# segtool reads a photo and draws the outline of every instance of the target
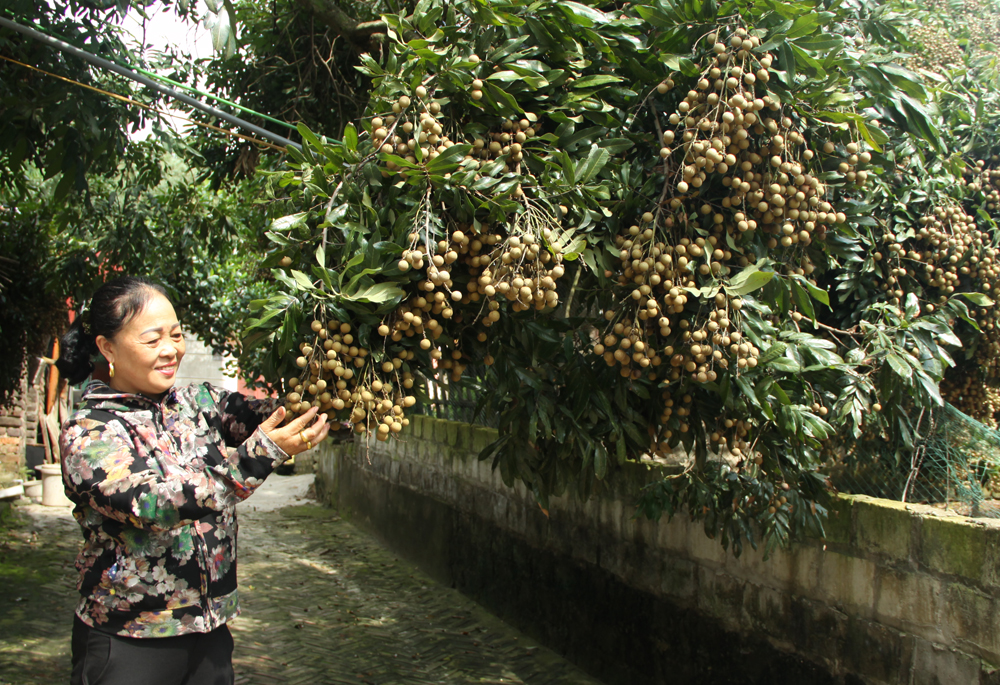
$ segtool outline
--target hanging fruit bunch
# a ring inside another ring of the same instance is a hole
[[[993,298],[1000,297],[1000,267],[996,264],[1000,252],[991,233],[980,228],[974,216],[966,212],[958,202],[936,208],[919,220],[919,228],[911,238],[897,238],[892,233],[885,234],[885,254],[876,252],[875,259],[886,262],[887,277],[881,287],[892,296],[892,302],[898,305],[906,292],[920,292],[924,311],[930,313],[956,298],[964,301],[970,325],[979,329],[973,341],[974,354],[969,363],[960,364],[946,376],[941,388],[943,397],[966,414],[994,425],[1000,405],[1000,368],[997,363],[1000,346],[1000,330]]]
[[[400,359],[387,360],[381,364],[376,363],[368,348],[357,345],[352,324],[335,320],[314,319],[309,325],[313,336],[299,345],[295,366],[301,371],[287,381],[286,405],[291,419],[313,407],[328,414],[333,430],[339,430],[341,422],[349,422],[357,432],[374,432],[382,441],[392,433],[399,433],[409,422],[403,411],[415,404],[415,396],[406,393],[413,385],[412,375],[399,370],[402,364]]]
[[[866,185],[871,155],[853,141],[841,146],[815,140],[801,116],[767,88],[777,66],[774,55],[761,48],[762,40],[748,27],[737,24],[717,28],[705,38],[697,78],[683,79],[677,74],[656,87],[668,110],[655,112],[663,184],[659,201],[615,239],[619,259],[612,273],[618,285],[616,304],[603,312],[607,328],[592,350],[627,378],[661,380],[670,388],[663,393],[664,407],[653,447],[666,452],[674,434],[688,432],[692,386],[715,384],[723,372],[738,375],[756,368],[762,351],[742,328],[743,296],[761,287],[775,274],[761,271],[758,263],[789,276],[811,280],[814,269],[812,245],[846,222],[846,214],[835,210],[824,176],[856,190]],[[726,447],[736,457],[748,449],[749,421],[720,418],[718,429],[707,431],[714,448]],[[682,97],[668,97],[679,92],[678,79],[691,86]]]

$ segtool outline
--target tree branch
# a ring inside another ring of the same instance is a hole
[[[361,50],[367,50],[377,35],[385,34],[387,28],[386,23],[380,20],[360,22],[343,11],[334,0],[298,0],[299,5],[313,14],[316,18],[338,35],[342,36],[348,40],[357,48]]]

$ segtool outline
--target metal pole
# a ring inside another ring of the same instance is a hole
[[[202,102],[168,87],[163,86],[148,78],[67,43],[51,37],[29,27],[23,26],[0,16],[0,25],[10,29],[82,59],[102,69],[112,71],[144,85],[168,97],[178,100],[230,123],[252,132],[258,136],[279,145],[301,149],[300,145],[290,140]]]

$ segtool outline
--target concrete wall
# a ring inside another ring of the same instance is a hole
[[[552,503],[547,518],[523,487],[509,488],[475,454],[496,436],[493,430],[416,416],[398,441],[325,443],[315,461],[318,495],[444,582],[452,584],[510,622],[552,646],[609,683],[885,683],[910,685],[1000,683],[994,664],[1000,664],[1000,525],[948,515],[930,508],[864,497],[841,497],[833,511],[826,540],[807,540],[764,561],[762,554],[748,549],[738,560],[705,535],[700,525],[678,518],[658,523],[632,517],[631,495],[658,474],[641,464],[629,464],[589,499],[562,497]]]

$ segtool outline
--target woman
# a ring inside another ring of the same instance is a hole
[[[239,612],[236,573],[236,503],[248,497],[284,460],[324,440],[329,429],[325,415],[312,410],[282,428],[285,411],[272,400],[253,400],[208,385],[172,388],[185,348],[180,324],[163,288],[142,278],[126,277],[104,284],[95,294],[89,308],[65,334],[57,366],[70,383],[79,383],[93,372],[92,358],[99,354],[107,360],[110,383],[95,381],[86,386],[81,407],[62,428],[61,444],[64,484],[86,541],[77,559],[81,600],[76,612],[72,639],[73,685],[192,685],[233,683],[232,639],[226,623]]]

